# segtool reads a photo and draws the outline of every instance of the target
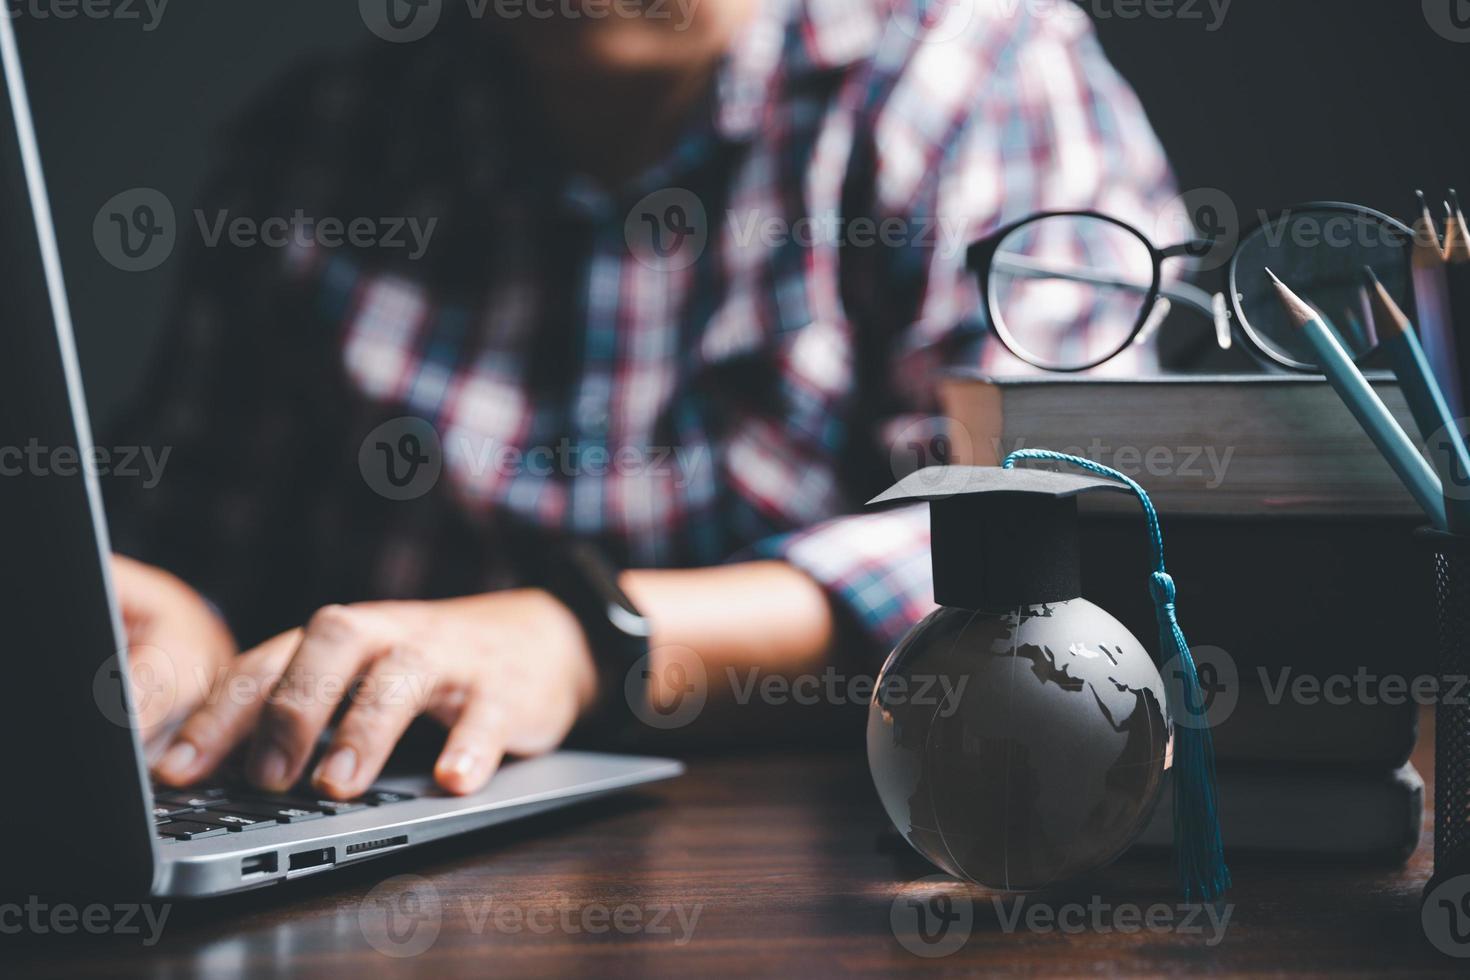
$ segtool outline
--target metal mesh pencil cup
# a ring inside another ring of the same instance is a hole
[[[1440,696],[1435,706],[1435,778],[1434,873],[1429,889],[1445,879],[1470,872],[1470,700],[1463,696],[1447,697],[1447,693],[1464,689],[1456,680],[1470,675],[1470,537],[1425,529],[1418,534],[1432,552],[1435,569],[1434,577],[1436,624],[1435,639]]]

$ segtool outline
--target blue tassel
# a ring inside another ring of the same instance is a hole
[[[1140,500],[1147,518],[1155,570],[1150,581],[1150,592],[1155,604],[1160,636],[1159,662],[1166,664],[1177,658],[1179,689],[1169,708],[1174,719],[1174,833],[1178,878],[1185,901],[1215,901],[1229,888],[1232,880],[1225,862],[1219,824],[1215,754],[1194,660],[1177,618],[1175,582],[1165,568],[1162,535],[1157,513],[1146,491],[1128,476],[1090,460],[1044,450],[1022,450],[1009,455],[1002,465],[1008,471],[1020,460],[1044,460],[1072,465],[1128,486]]]

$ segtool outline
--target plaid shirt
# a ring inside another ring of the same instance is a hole
[[[934,372],[947,365],[1002,367],[1009,355],[985,341],[973,285],[962,272],[964,246],[1004,222],[1041,208],[1095,208],[1151,228],[1171,193],[1167,164],[1136,98],[1105,60],[1084,18],[1064,4],[1040,18],[1009,2],[940,4],[927,16],[883,0],[769,0],[723,64],[707,105],[664,161],[614,192],[566,172],[545,151],[509,55],[500,58],[493,29],[443,30],[419,44],[385,45],[299,72],[243,119],[201,203],[208,216],[411,217],[436,223],[424,257],[360,243],[295,245],[285,250],[193,247],[166,351],[131,424],[139,442],[174,450],[159,487],[116,486],[111,505],[118,546],[173,569],[221,604],[245,639],[295,624],[322,602],[457,595],[517,584],[525,576],[518,558],[542,530],[594,537],[629,567],[694,567],[759,557],[784,559],[822,583],[873,648],[886,649],[933,606],[924,508],[861,514],[861,502],[893,481],[902,448],[933,414]],[[424,459],[429,489],[403,500],[372,471]]]

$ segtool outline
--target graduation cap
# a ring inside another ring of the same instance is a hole
[[[1078,496],[1091,491],[1130,492],[1127,486],[1106,478],[1033,469],[962,466],[933,466],[915,471],[868,504],[926,501],[930,504],[934,600],[944,606],[991,611],[1070,600],[1081,596]]]
[[[940,606],[976,611],[971,619],[1002,616],[1019,607],[1058,603],[1081,598],[1078,497],[1091,491],[1123,492],[1137,496],[1143,508],[1152,547],[1154,570],[1148,582],[1159,629],[1159,661],[1170,666],[1170,706],[1174,719],[1174,812],[1176,852],[1181,889],[1187,899],[1215,900],[1229,888],[1230,876],[1224,861],[1218,818],[1214,750],[1194,660],[1176,616],[1175,583],[1166,570],[1158,514],[1144,488],[1125,474],[1086,459],[1037,448],[1013,452],[1000,467],[937,466],[918,470],[869,503],[929,502],[935,600]],[[1014,467],[1020,461],[1068,465],[1086,471],[1086,475]],[[927,641],[923,634],[932,619],[917,625],[900,650]],[[1067,616],[1051,619],[1054,627]]]

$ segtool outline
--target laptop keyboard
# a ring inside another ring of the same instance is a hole
[[[354,801],[317,800],[308,795],[273,795],[238,787],[207,787],[182,791],[160,788],[154,789],[154,814],[157,839],[161,841],[190,840],[221,836],[230,833],[244,833],[281,824],[294,824],[413,799],[412,794],[374,789]]]

